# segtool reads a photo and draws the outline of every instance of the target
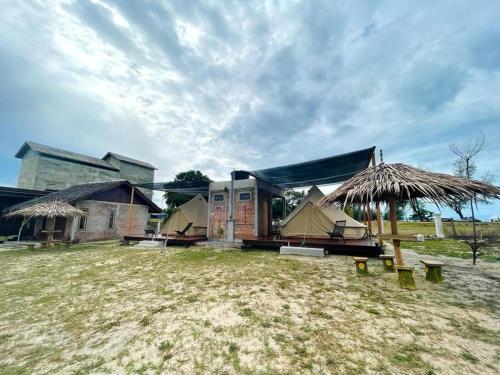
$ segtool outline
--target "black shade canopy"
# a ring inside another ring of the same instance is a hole
[[[368,167],[375,148],[375,146],[365,149],[321,159],[314,160],[301,163],[247,172],[254,177],[265,181],[281,188],[292,188],[316,185],[332,184],[346,181],[360,171]],[[244,175],[245,171],[236,171],[236,174]]]
[[[161,182],[159,183],[146,183],[136,184],[137,188],[138,187],[149,189],[168,192],[179,193],[190,195],[196,195],[200,194],[206,197],[208,196],[209,186],[209,182]]]
[[[360,171],[367,168],[369,164],[375,148],[374,146],[369,148],[326,158],[314,160],[296,164],[253,171],[233,171],[235,179],[245,179],[251,176],[262,180],[283,189],[290,188],[339,183],[347,180]],[[208,196],[209,186],[209,182],[161,182],[159,183],[145,183],[137,184],[138,187],[162,191],[194,195],[200,194],[206,197]]]

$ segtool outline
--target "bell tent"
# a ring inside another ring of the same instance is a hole
[[[334,206],[327,208],[321,208],[317,206],[318,201],[325,196],[317,186],[313,186],[309,191],[307,195],[297,207],[282,221],[280,233],[282,237],[296,237],[325,238],[329,238],[328,232],[332,231],[336,221],[346,220],[346,227],[344,233],[344,238],[360,239],[366,234],[366,226],[353,219],[342,210]]]
[[[202,195],[198,195],[189,201],[179,206],[177,210],[167,219],[162,228],[162,235],[176,235],[176,231],[183,231],[189,223],[193,223],[189,231],[189,235],[196,236],[207,236],[208,209],[208,205],[205,199]]]

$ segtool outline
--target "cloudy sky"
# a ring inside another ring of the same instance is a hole
[[[481,130],[487,138],[486,148],[479,156],[479,177],[489,171],[500,184],[500,3],[496,1],[290,1],[146,1],[124,0],[98,1],[0,0],[0,158],[1,168],[0,185],[15,186],[20,162],[12,156],[26,139],[99,157],[109,150],[151,162],[158,167],[157,181],[171,180],[176,172],[197,167],[215,179],[226,178],[233,168],[256,169],[324,157],[374,145],[384,150],[385,160],[404,162],[436,171],[452,172],[450,142],[463,142]],[[481,217],[500,216],[500,203],[481,208]]]

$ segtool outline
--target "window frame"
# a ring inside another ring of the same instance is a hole
[[[78,222],[77,227],[77,231],[80,232],[85,232],[87,229],[88,220],[88,215],[89,209],[87,208],[78,208],[82,211],[86,212],[87,214],[87,216],[80,216]],[[82,219],[83,221],[84,219],[84,225],[82,229],[81,227]]]
[[[107,228],[107,230],[115,230],[116,226],[116,216],[117,210],[115,209],[111,209],[108,215]],[[113,215],[113,218],[112,225],[110,228],[110,220]]]
[[[214,194],[213,197],[213,201],[216,202],[224,202],[225,198],[224,200],[224,194]],[[217,197],[221,197],[223,199],[217,199]]]
[[[242,202],[251,201],[252,199],[252,193],[250,192],[240,192],[239,191],[238,196],[239,201],[244,201]],[[242,199],[242,195],[248,195],[248,198],[244,199]]]

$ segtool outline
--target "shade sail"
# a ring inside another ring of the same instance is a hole
[[[314,160],[301,163],[247,172],[251,175],[281,188],[291,188],[318,185],[332,184],[342,182],[347,180],[363,169],[367,168],[371,160],[375,147],[365,149],[321,159]],[[243,173],[246,171],[237,171],[237,173]]]
[[[148,189],[168,192],[179,193],[190,195],[196,195],[200,194],[206,197],[208,196],[209,186],[209,182],[162,182],[158,183],[146,183],[136,184],[135,186]]]

